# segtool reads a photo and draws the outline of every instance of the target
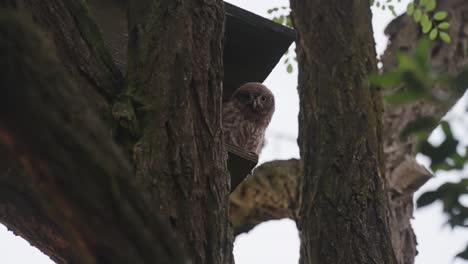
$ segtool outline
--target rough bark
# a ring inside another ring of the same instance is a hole
[[[146,203],[141,193],[136,187],[130,165],[109,136],[108,132],[80,92],[69,80],[61,65],[51,54],[40,35],[32,26],[24,22],[12,12],[1,13],[0,35],[3,40],[0,46],[0,57],[5,58],[2,62],[0,76],[0,141],[20,163],[32,180],[42,202],[42,208],[54,221],[70,245],[73,258],[77,263],[152,263],[156,260],[162,263],[186,263],[184,256],[168,226],[153,207]]]
[[[384,115],[384,144],[385,172],[387,183],[387,195],[390,201],[388,214],[393,246],[398,263],[412,264],[417,253],[416,248],[416,239],[412,230],[410,220],[413,214],[413,195],[416,190],[432,177],[431,173],[413,160],[416,152],[414,139],[410,137],[403,140],[400,136],[401,131],[410,122],[420,117],[431,117],[437,120],[441,118],[456,102],[463,95],[446,87],[434,87],[434,94],[440,89],[451,93],[446,102],[442,104],[435,104],[435,102],[418,102],[402,106],[386,105]],[[293,211],[285,210],[283,205],[286,201],[279,201],[275,207],[269,200],[273,197],[285,197],[289,203],[300,206],[299,201],[289,201],[290,197],[298,197],[294,193],[287,196],[284,195],[284,189],[264,190],[255,183],[264,181],[266,177],[282,181],[276,185],[296,183],[298,175],[294,173],[284,173],[282,161],[269,163],[268,175],[261,173],[254,173],[250,180],[242,184],[232,196],[237,199],[230,202],[242,210],[231,210],[231,218],[235,224],[235,230],[245,232],[264,221],[281,218],[288,218],[298,220],[298,215],[292,218]],[[465,69],[468,62],[465,49],[468,45],[467,27],[468,5],[467,1],[452,0],[439,3],[439,9],[449,12],[450,16],[452,43],[449,45],[439,42],[434,43],[431,54],[431,64],[433,69],[438,72],[458,73]],[[395,55],[398,50],[409,52],[415,49],[418,40],[421,35],[419,28],[409,17],[401,16],[394,20],[386,30],[386,34],[390,37],[390,41],[382,60],[384,70],[391,70],[395,65]],[[255,190],[260,193],[268,193],[268,196],[264,195],[255,198],[254,204],[242,196]],[[253,213],[247,217],[245,212],[271,212],[270,216],[262,213],[261,217]],[[288,169],[289,172],[300,171],[296,169]],[[268,208],[255,208],[265,206],[269,204]],[[253,179],[257,177],[262,179]]]
[[[63,168],[75,172],[76,177],[88,170],[95,173],[102,172],[104,176],[116,173],[121,178],[135,175],[127,173],[126,161],[109,149],[97,150],[110,142],[113,134],[133,159],[139,192],[171,222],[171,228],[166,228],[156,237],[169,238],[167,232],[177,229],[177,238],[194,263],[229,263],[232,258],[232,243],[227,221],[229,185],[226,170],[226,154],[222,146],[221,125],[222,36],[224,13],[221,1],[202,3],[196,1],[174,2],[135,1],[130,3],[130,60],[128,86],[124,89],[122,75],[114,64],[83,1],[12,1],[0,2],[0,6],[18,10],[46,32],[55,55],[66,72],[67,78],[85,99],[90,109],[98,109],[98,114],[107,124],[107,139],[97,138],[94,146],[83,146],[87,151],[75,146],[84,156],[82,162],[89,162],[88,166],[78,162],[65,168],[60,167],[50,175],[44,172],[45,177],[56,177]],[[139,215],[126,214],[116,225],[98,226],[97,222],[83,228],[87,231],[72,240],[63,225],[60,210],[52,215],[41,207],[39,194],[46,191],[37,187],[25,173],[9,162],[12,157],[2,159],[0,179],[2,188],[11,185],[7,192],[2,192],[0,204],[0,220],[16,233],[21,235],[59,263],[80,263],[93,260],[93,253],[99,251],[105,256],[98,256],[106,263],[140,263],[152,256],[164,264],[184,255],[167,241],[154,241],[158,223],[151,222],[154,211],[145,207],[145,202],[135,204]],[[113,257],[121,260],[105,259],[110,251],[103,250],[113,241],[129,251],[117,252]],[[140,228],[126,229],[120,224],[125,221],[138,220],[138,216],[145,219]],[[102,129],[98,123],[87,123],[79,118],[75,128],[87,135],[83,127]],[[122,188],[124,181],[107,182],[112,189],[100,195],[110,194],[114,191],[125,192]],[[76,244],[69,241],[80,241],[79,248],[91,249],[80,255],[91,256],[83,261],[81,257],[77,259]],[[90,230],[109,231],[92,244]],[[73,160],[64,149],[62,157],[50,157],[51,169],[55,161]],[[54,142],[50,140],[46,144],[51,144],[57,151],[70,145],[63,146],[67,141]],[[116,210],[114,215],[122,212],[113,204],[105,204]],[[153,252],[139,250],[145,246],[151,245]],[[95,207],[118,200],[104,200]],[[63,178],[63,184],[71,184],[70,178]],[[33,142],[26,137],[22,138],[34,148]],[[65,109],[77,109],[78,105],[68,107],[60,104]],[[147,229],[146,236],[140,237],[142,229]],[[64,188],[78,199],[80,195]],[[114,168],[107,168],[110,163],[119,164]],[[104,166],[97,172],[92,166]],[[131,195],[131,203],[139,201]],[[120,234],[114,230],[129,230]],[[77,204],[70,202],[66,206],[72,207]],[[80,211],[81,217],[90,212]],[[101,153],[104,157],[96,157],[96,153]],[[101,245],[106,238],[109,244]],[[158,249],[158,243],[166,248]],[[178,254],[170,255],[173,249]],[[7,128],[8,135],[14,134]],[[127,237],[134,231],[134,237]],[[115,231],[117,237],[111,237]],[[33,162],[35,171],[37,163]]]
[[[77,263],[78,261],[74,258],[70,245],[59,226],[56,223],[43,209],[40,196],[35,189],[32,180],[24,171],[18,162],[2,144],[0,144],[0,153],[2,160],[0,163],[0,169],[2,173],[0,177],[0,222],[16,234],[20,236],[47,255],[56,263]]]
[[[83,1],[76,1],[66,0],[60,1],[56,0],[52,1],[30,0],[10,0],[0,2],[0,7],[4,7],[16,9],[24,16],[31,18],[42,30],[48,34],[47,37],[56,50],[56,55],[77,87],[86,97],[92,107],[96,107],[100,115],[106,119],[110,117],[110,113],[108,109],[110,104],[106,99],[110,99],[116,96],[123,86],[123,76],[113,62],[111,56],[105,47],[96,24],[91,18],[87,6],[85,6]]]
[[[300,100],[299,127],[299,144],[304,166],[303,176],[299,185],[302,201],[300,212],[301,218],[298,224],[301,236],[301,263],[397,263],[393,251],[385,212],[386,204],[384,189],[381,124],[383,109],[382,100],[376,88],[368,85],[366,81],[368,74],[376,70],[376,58],[371,23],[371,13],[368,1],[291,1],[291,5],[294,24],[298,34],[297,45],[297,55],[299,67],[299,83],[298,87]]]
[[[45,33],[44,35],[47,40],[47,52],[51,52],[60,62],[66,71],[68,77],[86,98],[89,107],[98,110],[100,116],[105,120],[110,121],[109,100],[122,87],[123,77],[113,63],[103,45],[96,27],[88,15],[86,8],[81,2],[71,1],[37,1],[31,0],[23,1],[12,0],[0,2],[0,7],[18,11],[24,19],[32,21]],[[0,221],[15,233],[22,236],[58,263],[72,263],[77,261],[73,259],[70,247],[62,232],[41,206],[40,199],[33,183],[13,157],[10,157],[2,147],[0,163],[0,185],[2,189],[0,203]]]
[[[139,128],[142,134],[133,147],[133,157],[136,170],[136,177],[141,188],[146,190],[147,198],[167,216],[179,239],[184,245],[193,263],[229,263],[232,259],[232,247],[228,215],[229,179],[226,167],[227,155],[222,143],[221,116],[221,109],[223,66],[223,33],[224,10],[222,1],[148,1],[131,1],[129,8],[129,38],[128,84],[125,93],[131,97],[131,102],[136,108],[136,117],[144,121]]]

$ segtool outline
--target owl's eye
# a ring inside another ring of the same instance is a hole
[[[243,102],[245,102],[249,101],[250,97],[251,96],[247,93],[239,93],[238,96],[239,100]]]
[[[261,99],[260,97],[261,102],[266,102],[267,98],[266,96],[261,96]]]

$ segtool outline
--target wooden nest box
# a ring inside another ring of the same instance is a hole
[[[273,69],[295,39],[295,32],[294,30],[252,13],[228,3],[225,3],[226,16],[225,33],[224,66],[224,85],[223,98],[226,99],[230,97],[235,90],[243,84],[249,82],[258,82],[262,83],[268,76]],[[258,156],[254,153],[248,152],[236,146],[226,145],[229,154],[228,161],[228,166],[231,176],[231,192],[246,178],[246,176],[251,172],[258,162]]]
[[[225,28],[224,67],[223,99],[229,98],[235,90],[243,84],[249,82],[261,82],[265,80],[294,40],[296,35],[294,30],[225,2],[226,19]],[[90,7],[102,32],[104,40],[111,52],[114,60],[121,70],[125,71],[127,56],[127,44],[128,36],[125,9],[118,1],[110,0],[101,0],[99,1],[89,1]],[[229,153],[228,160],[228,166],[231,176],[231,191],[235,189],[255,167],[258,161],[258,156],[235,146],[225,146]]]

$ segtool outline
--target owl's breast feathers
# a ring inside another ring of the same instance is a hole
[[[223,108],[223,129],[225,142],[237,146],[254,153],[259,154],[263,143],[266,128],[270,122],[271,116],[260,116],[254,113],[250,109],[231,101],[230,102],[226,102]]]

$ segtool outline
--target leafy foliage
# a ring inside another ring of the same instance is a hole
[[[287,6],[283,6],[281,7],[277,7],[267,10],[267,13],[273,15],[271,19],[275,22],[291,28],[293,27],[292,19],[290,14],[291,12],[290,8]],[[294,70],[295,65],[297,65],[297,59],[294,51],[293,50],[289,50],[284,54],[283,58],[283,62],[286,66],[286,71],[291,74]]]
[[[273,21],[280,24],[293,28],[292,20],[290,15],[291,9],[290,11],[290,7],[286,6],[281,6],[283,7],[278,7],[272,8],[268,10],[267,11],[268,14],[274,14],[274,16],[272,18]]]
[[[453,78],[445,74],[437,73],[432,70],[429,56],[431,43],[428,39],[424,39],[419,42],[415,51],[411,54],[401,52],[396,54],[397,62],[397,67],[390,72],[382,74],[374,74],[370,76],[370,81],[376,85],[383,87],[387,87],[391,88],[385,97],[386,101],[391,104],[403,104],[419,100],[428,100],[443,104],[447,99],[446,97],[434,92],[433,87],[439,85],[454,87],[455,83]]]
[[[438,37],[443,41],[447,43],[451,43],[451,38],[448,33],[444,31],[448,29],[451,25],[446,20],[448,17],[448,13],[444,11],[438,11],[434,13],[437,6],[436,0],[421,0],[418,2],[412,2],[408,4],[406,12],[407,15],[412,16],[415,22],[420,24],[423,33],[428,35],[431,40],[434,40]]]
[[[448,17],[448,13],[444,11],[436,11],[437,5],[437,0],[421,0],[419,1],[413,1],[408,4],[406,14],[413,17],[415,22],[420,24],[422,32],[428,35],[429,39],[434,40],[438,38],[447,43],[451,43],[451,36],[445,31],[450,28],[450,23],[447,21]],[[267,10],[267,13],[271,15],[271,19],[275,22],[292,28],[293,26],[290,7],[286,6],[282,6],[280,7],[275,7]],[[388,10],[395,16],[397,16],[395,8],[394,2],[401,3],[401,0],[370,0],[370,5],[384,10]],[[290,50],[284,54],[283,62],[286,66],[287,73],[292,73],[297,61],[295,53]]]
[[[369,77],[373,84],[386,88],[387,95],[385,98],[388,103],[395,104],[404,104],[422,100],[431,101],[440,105],[447,103],[448,97],[436,94],[438,87],[447,87],[453,94],[460,95],[468,88],[468,68],[455,76],[433,72],[429,59],[431,40],[424,39],[419,42],[416,50],[412,53],[398,53],[397,58],[398,65],[393,71],[382,74],[375,74]],[[461,142],[453,134],[450,124],[446,121],[439,122],[428,116],[424,116],[409,123],[401,133],[402,139],[413,135],[418,141],[418,151],[431,159],[431,168],[434,172],[441,171],[461,171],[468,162],[468,147],[463,148]],[[468,208],[459,201],[468,194],[468,179],[462,179],[457,183],[445,183],[435,190],[427,192],[420,196],[416,203],[419,208],[440,201],[443,205],[443,212],[449,216],[448,224],[453,227],[468,227]],[[446,139],[438,146],[432,145],[427,139],[431,132],[439,124]],[[468,249],[456,256],[461,258],[468,259]]]
[[[395,7],[392,0],[370,0],[370,4],[371,6],[375,6],[378,8],[380,8],[385,11],[386,9],[390,10],[394,16],[398,16],[397,15],[395,11]],[[398,3],[402,2],[400,1],[402,0],[397,0]]]
[[[449,217],[448,224],[453,227],[459,226],[462,227],[468,227],[468,208],[460,202],[460,197],[468,194],[468,179],[463,179],[458,182],[449,182],[442,185],[435,190],[427,192],[420,196],[417,202],[417,207],[422,207],[431,204],[436,201],[441,201],[443,206],[443,210]],[[464,252],[459,254],[458,256],[462,256],[467,253]]]

